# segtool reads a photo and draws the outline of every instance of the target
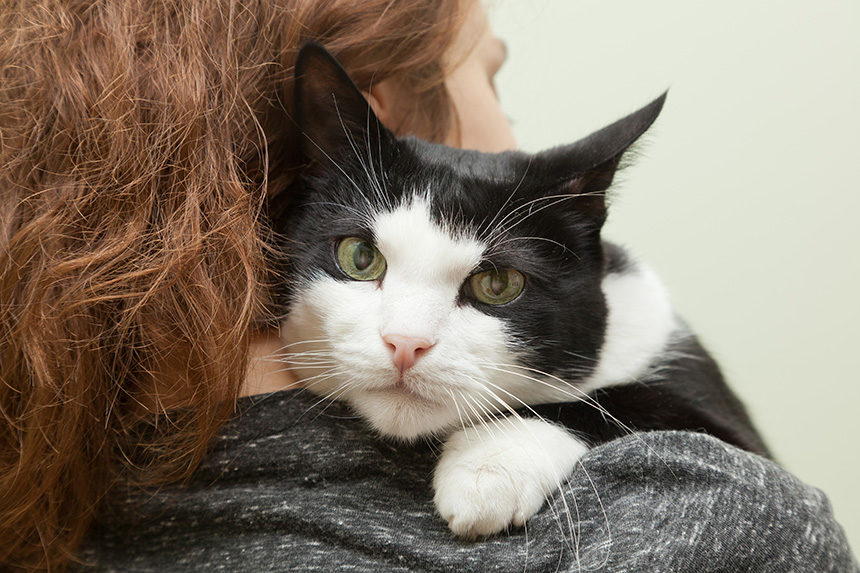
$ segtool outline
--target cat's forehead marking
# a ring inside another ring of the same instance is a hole
[[[460,281],[478,265],[486,246],[475,239],[465,236],[456,236],[433,221],[426,200],[417,198],[390,211],[379,213],[374,217],[373,230],[379,250],[387,260],[389,271],[411,275],[425,280],[445,282],[451,280]]]

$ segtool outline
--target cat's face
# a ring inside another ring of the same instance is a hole
[[[661,101],[577,144],[536,155],[509,152],[495,155],[457,150],[412,139],[397,139],[376,120],[363,98],[336,63],[322,49],[311,47],[302,51],[297,68],[297,105],[300,122],[307,137],[306,152],[311,162],[288,214],[273,222],[291,256],[284,293],[289,308],[283,330],[287,364],[314,393],[348,401],[383,434],[410,439],[525,404],[576,399],[574,383],[585,380],[595,369],[606,329],[607,309],[600,283],[605,273],[600,231],[605,215],[604,195],[621,154],[656,117]]]

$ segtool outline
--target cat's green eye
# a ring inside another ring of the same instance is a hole
[[[382,277],[386,269],[386,260],[373,244],[360,238],[352,237],[341,239],[337,246],[337,257],[338,265],[345,274],[354,280],[365,281],[377,280]]]
[[[471,276],[469,280],[470,289],[477,300],[484,303],[494,305],[501,305],[512,301],[520,295],[525,285],[525,277],[519,272],[513,269],[500,269],[477,273]]]

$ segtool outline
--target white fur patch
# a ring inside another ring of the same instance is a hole
[[[638,264],[635,268],[624,272],[607,275],[602,285],[608,308],[607,328],[597,367],[593,374],[580,388],[589,393],[598,388],[631,382],[646,369],[665,347],[672,333],[678,326],[667,291],[655,272],[643,264]]]
[[[515,367],[518,358],[510,346],[504,322],[467,305],[455,304],[462,284],[480,260],[484,247],[474,239],[455,237],[432,222],[426,204],[419,200],[375,216],[373,229],[378,248],[387,261],[387,271],[382,283],[338,280],[322,274],[299,286],[283,330],[287,364],[313,393],[347,401],[382,434],[407,439],[448,430],[485,417],[488,412],[508,412],[508,408],[522,406],[519,396],[545,392],[552,396],[552,389],[539,384],[536,393],[530,375]],[[402,388],[397,386],[400,375],[381,336],[391,334],[418,336],[436,343],[404,375]]]
[[[382,288],[382,316],[381,331],[383,335],[394,334],[417,337],[436,342],[443,324],[454,309],[459,290],[464,280],[479,263],[485,247],[476,240],[468,238],[455,238],[432,221],[426,203],[416,199],[411,203],[389,212],[381,213],[374,218],[373,230],[378,248],[387,261],[387,269]]]
[[[576,462],[588,450],[586,446],[563,428],[537,419],[524,419],[506,418],[472,428],[457,430],[447,441],[434,475],[435,502],[437,509],[455,534],[470,538],[498,533],[511,525],[520,526],[540,509],[548,495],[560,488],[573,469]]]

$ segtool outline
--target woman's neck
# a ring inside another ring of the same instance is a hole
[[[249,365],[248,374],[243,388],[239,394],[243,396],[261,394],[298,387],[302,385],[295,380],[290,371],[286,369],[284,364],[274,357],[281,351],[283,344],[276,331],[266,331],[255,336],[251,341],[249,351]]]

